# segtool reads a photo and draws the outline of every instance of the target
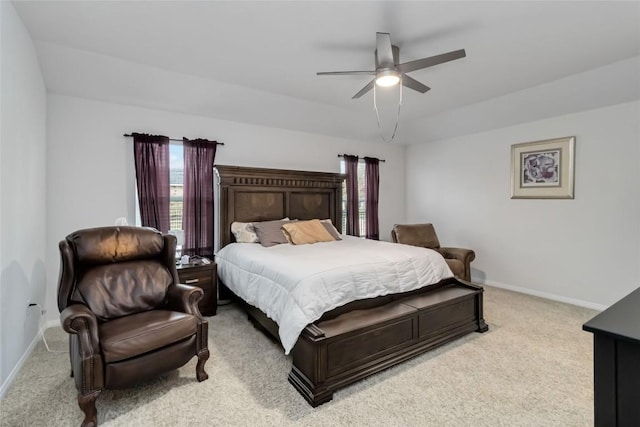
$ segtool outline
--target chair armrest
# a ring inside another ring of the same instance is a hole
[[[459,248],[447,247],[439,247],[440,251],[444,258],[455,259],[459,260],[465,264],[469,263],[475,259],[475,252],[470,249]]]
[[[202,320],[202,316],[198,307],[198,302],[202,299],[204,292],[201,288],[183,284],[175,284],[169,287],[167,294],[168,299],[167,306],[172,310],[186,313],[194,315]]]
[[[87,307],[81,304],[73,304],[66,307],[60,314],[60,320],[63,328],[67,333],[78,335],[78,339],[83,352],[88,355],[96,355],[100,354],[100,347],[98,333],[98,322],[93,312]]]

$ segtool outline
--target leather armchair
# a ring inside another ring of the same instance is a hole
[[[470,281],[470,264],[475,258],[475,254],[473,250],[460,248],[446,247],[441,247],[433,225],[429,223],[423,224],[395,224],[391,232],[392,241],[398,243],[423,247],[435,250],[442,254],[455,277],[468,281]]]
[[[209,356],[208,343],[208,323],[200,314],[198,302],[204,294],[200,288],[180,284],[175,264],[176,237],[171,235],[163,235],[155,229],[136,227],[102,227],[75,231],[60,242],[61,267],[58,288],[58,305],[62,327],[68,333],[71,367],[78,394],[78,403],[85,416],[81,426],[97,426],[97,413],[95,402],[102,390],[124,388],[180,367],[187,363],[193,356],[197,356],[196,377],[199,382],[209,378],[203,367]]]

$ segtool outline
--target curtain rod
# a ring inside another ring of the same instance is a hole
[[[339,155],[336,157],[342,158],[345,156],[341,154],[337,154]],[[378,159],[379,162],[386,162],[386,160],[382,159]],[[364,160],[364,158],[360,158],[359,156],[359,161],[362,160]]]
[[[169,138],[170,141],[181,142],[183,142],[183,139],[181,139]],[[124,137],[133,137],[133,135],[131,134],[123,134]],[[219,142],[214,142],[218,145],[222,145],[224,146],[226,144]]]

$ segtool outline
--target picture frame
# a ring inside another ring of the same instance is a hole
[[[564,137],[516,144],[511,145],[511,199],[574,199],[574,170],[575,136]]]

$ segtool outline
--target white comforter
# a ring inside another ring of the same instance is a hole
[[[264,247],[259,244],[231,243],[216,253],[217,272],[222,281],[237,295],[250,304],[260,309],[279,325],[279,335],[286,354],[292,349],[300,333],[307,325],[320,318],[325,312],[352,301],[416,289],[438,282],[453,275],[442,256],[433,250],[405,245],[367,240],[343,235],[343,240],[339,241],[301,245],[280,244],[272,247]]]

